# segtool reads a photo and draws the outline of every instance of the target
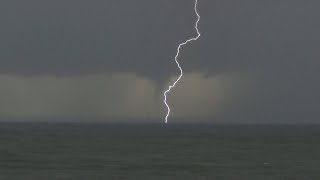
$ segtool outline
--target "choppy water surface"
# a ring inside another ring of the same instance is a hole
[[[180,180],[198,179],[233,180],[255,180],[300,179],[320,179],[320,126],[304,125],[216,125],[178,124],[169,124],[165,126],[161,124],[114,124],[48,123],[0,123],[0,180],[84,180],[134,179],[145,180],[169,179]]]

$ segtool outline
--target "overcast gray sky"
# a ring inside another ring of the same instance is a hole
[[[109,0],[105,1],[97,0],[71,0],[67,1],[33,0],[26,1],[14,0],[1,0],[0,5],[0,115],[1,119],[13,118],[24,119],[35,117],[51,118],[58,117],[84,117],[88,119],[101,118],[108,122],[113,118],[164,118],[166,109],[162,103],[161,93],[179,72],[174,62],[174,57],[178,44],[195,35],[194,26],[196,19],[193,9],[194,0],[145,0],[129,1]],[[169,96],[169,102],[172,107],[172,121],[178,117],[182,121],[196,122],[204,119],[215,122],[319,122],[320,117],[319,113],[320,87],[318,80],[320,76],[319,48],[320,40],[320,2],[314,1],[288,0],[271,1],[255,0],[214,0],[199,0],[198,7],[201,18],[199,25],[202,37],[181,49],[180,63],[186,75]]]

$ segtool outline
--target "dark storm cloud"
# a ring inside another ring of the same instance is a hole
[[[94,1],[74,0],[66,1],[32,0],[28,1],[4,0],[0,2],[0,20],[1,24],[0,35],[1,59],[0,74],[41,74],[72,75],[103,72],[132,72],[156,79],[166,79],[169,75],[176,74],[177,69],[173,60],[177,44],[195,33],[193,27],[196,17],[193,10],[193,1],[146,0],[134,1],[118,1],[114,0],[102,1]],[[202,18],[199,26],[203,36],[191,45],[184,47],[181,58],[181,63],[186,71],[201,71],[211,73],[238,70],[242,68],[254,68],[258,67],[289,70],[315,68],[318,63],[319,54],[318,47],[320,39],[320,13],[318,9],[320,3],[313,1],[304,2],[296,0],[268,1],[269,2],[248,0],[240,1],[199,1],[199,10]]]
[[[0,73],[21,74],[48,74],[67,75],[103,72],[133,72],[153,78],[167,77],[177,70],[173,61],[177,44],[193,34],[193,24],[196,19],[193,10],[193,1],[160,1],[152,0],[130,1],[65,1],[33,0],[29,1],[5,0],[0,2],[1,40],[0,44],[1,48],[0,54],[1,62]],[[185,47],[181,57],[182,65],[186,71],[193,71],[202,70],[210,73],[234,70],[247,67],[282,68],[291,67],[297,64],[299,68],[315,67],[318,62],[319,54],[318,48],[320,37],[320,25],[318,8],[320,4],[316,2],[288,1],[271,1],[267,2],[250,0],[240,1],[221,1],[199,1],[199,8],[202,18],[199,26],[203,35],[199,41]]]
[[[195,69],[207,70],[210,72],[220,72],[238,70],[241,68],[258,68],[271,69],[290,73],[300,69],[300,72],[318,66],[320,54],[318,49],[320,41],[320,13],[318,10],[320,3],[315,1],[310,1],[304,2],[296,0],[291,1],[287,0],[275,1],[256,1],[252,0],[236,1],[229,1],[217,0],[219,1],[202,2],[200,8],[202,19],[200,26],[203,36],[201,40],[197,42],[195,46],[186,46],[182,57],[185,69],[191,71]]]
[[[161,82],[178,73],[176,66],[173,60],[177,45],[188,37],[195,35],[193,27],[196,17],[193,10],[193,1],[150,0],[130,1],[109,0],[105,1],[95,0],[91,1],[77,0],[62,1],[36,0],[23,1],[13,0],[1,0],[0,5],[0,20],[1,24],[0,33],[0,74],[41,75],[46,74],[63,76],[110,72],[132,72]],[[181,64],[185,72],[198,72],[211,75],[228,72],[242,72],[248,81],[246,95],[234,102],[221,118],[232,119],[279,119],[319,120],[319,97],[320,86],[318,82],[320,62],[320,32],[320,2],[314,1],[288,0],[271,1],[253,0],[232,1],[228,0],[217,0],[211,1],[199,0],[199,10],[201,17],[199,28],[203,36],[197,41],[183,48],[181,56]]]
[[[132,72],[155,79],[165,79],[177,69],[172,61],[178,41],[192,33],[193,21],[188,20],[193,18],[192,7],[193,1],[177,1],[172,4],[169,0],[161,1],[154,0],[124,1],[112,0],[104,1],[96,0],[92,1],[78,0],[63,1],[35,0],[26,1],[10,0],[0,1],[0,19],[1,25],[0,34],[1,40],[0,44],[1,50],[0,55],[1,61],[0,74],[16,74],[39,75],[43,74],[66,75],[74,75],[107,72]]]

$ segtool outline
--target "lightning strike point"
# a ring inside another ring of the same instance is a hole
[[[180,71],[180,75],[179,76],[173,84],[169,86],[169,87],[164,93],[164,104],[166,105],[167,109],[167,113],[165,117],[165,123],[168,123],[168,118],[170,114],[170,108],[167,102],[167,93],[169,93],[172,88],[174,88],[178,81],[182,78],[183,74],[183,71],[177,59],[178,59],[180,52],[180,48],[185,45],[192,41],[196,41],[201,35],[198,29],[198,24],[200,20],[200,16],[197,10],[197,8],[198,0],[195,0],[195,2],[194,9],[198,19],[197,20],[195,24],[195,29],[197,33],[197,36],[189,39],[184,42],[178,45],[177,52],[175,57],[175,61]]]

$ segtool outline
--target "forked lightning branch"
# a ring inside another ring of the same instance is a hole
[[[177,52],[175,57],[175,61],[180,71],[180,75],[179,76],[173,84],[169,86],[169,87],[164,93],[164,104],[166,105],[167,109],[167,113],[165,117],[165,123],[169,122],[168,121],[168,118],[170,114],[170,108],[167,102],[167,93],[169,93],[171,89],[175,87],[175,86],[182,77],[183,75],[183,71],[178,61],[178,59],[180,52],[180,48],[190,42],[193,41],[197,40],[201,35],[198,29],[198,24],[200,20],[200,16],[197,10],[197,8],[198,0],[195,0],[195,2],[194,9],[198,19],[197,20],[195,24],[195,29],[197,33],[197,36],[189,39],[184,42],[178,45]]]

